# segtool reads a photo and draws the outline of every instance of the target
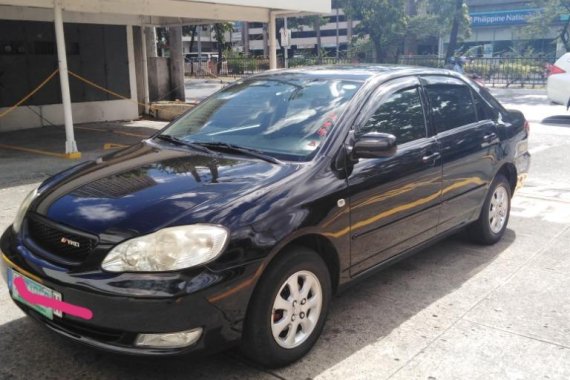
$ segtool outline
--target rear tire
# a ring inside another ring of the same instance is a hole
[[[511,190],[509,182],[502,174],[498,174],[495,178],[490,187],[478,220],[468,227],[468,234],[473,241],[480,244],[491,245],[499,241],[502,237],[507,227],[510,214],[511,202]]]
[[[242,352],[250,359],[266,367],[272,368],[285,366],[299,359],[309,352],[321,334],[327,314],[332,292],[330,275],[326,264],[316,252],[308,248],[296,246],[288,249],[272,262],[258,283],[247,313],[241,347]]]

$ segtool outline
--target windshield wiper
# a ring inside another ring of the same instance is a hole
[[[195,150],[197,150],[204,153],[210,154],[214,153],[213,151],[202,145],[187,141],[184,140],[171,135],[163,134],[161,134],[156,136],[156,138],[176,144],[190,147]]]
[[[237,145],[221,142],[200,142],[194,144],[199,144],[206,147],[216,149],[221,149],[236,152],[253,157],[254,157],[276,164],[283,164],[283,162],[271,156],[259,151],[255,149],[244,147]]]

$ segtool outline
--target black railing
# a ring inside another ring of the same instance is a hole
[[[468,59],[463,68],[467,75],[476,75],[484,80],[486,85],[490,86],[505,87],[514,86],[529,87],[545,86],[548,72],[547,65],[555,60],[554,57],[530,57],[522,58],[516,57],[500,58],[472,58]],[[409,65],[442,68],[446,67],[451,68],[451,66],[445,64],[445,59],[431,56],[414,56],[412,57],[401,57],[398,63]]]
[[[269,70],[270,66],[268,58],[246,57],[233,57],[228,59],[223,63],[227,63],[227,73],[222,72],[221,75],[238,76],[245,76]]]
[[[246,76],[269,70],[270,66],[268,58],[258,57],[230,57],[225,59],[222,65],[220,75],[237,77]],[[288,67],[292,68],[306,66],[323,65],[348,64],[352,61],[348,59],[339,59],[328,57],[293,57],[288,59]],[[203,71],[207,67],[211,70],[211,74],[217,75],[217,66],[203,63]],[[278,57],[277,63],[278,68],[284,68],[284,63],[283,57]],[[186,70],[188,74],[192,73],[196,73],[200,70],[191,70],[189,64]]]
[[[288,66],[292,68],[297,67],[309,66],[322,65],[334,65],[351,64],[351,59],[339,58],[339,59],[332,57],[292,57],[294,58],[289,58],[288,62]],[[283,60],[281,59],[279,64],[283,65]]]

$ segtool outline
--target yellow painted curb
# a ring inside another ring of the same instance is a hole
[[[119,144],[111,143],[105,143],[104,146],[104,150],[108,150],[121,148],[128,147],[128,145]]]
[[[81,158],[81,153],[79,152],[73,152],[71,153],[67,153],[65,154],[65,158],[70,159],[77,159]]]
[[[47,151],[36,149],[22,147],[10,145],[0,144],[0,148],[11,150],[19,151],[41,155],[49,156],[53,157],[69,159],[77,159],[81,158],[81,152],[75,152],[66,154]]]
[[[16,146],[10,145],[0,144],[0,148],[25,152],[30,153],[55,157],[62,158],[66,158],[66,155],[62,153],[58,153],[46,151],[35,149],[27,148]]]

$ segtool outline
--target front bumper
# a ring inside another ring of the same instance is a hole
[[[93,310],[93,319],[87,320],[64,314],[62,318],[55,316],[53,320],[47,319],[25,305],[14,302],[31,317],[49,329],[80,343],[113,352],[138,355],[173,355],[199,351],[210,352],[221,350],[240,340],[242,324],[251,294],[260,270],[260,261],[221,271],[213,271],[206,268],[198,268],[178,273],[142,274],[129,273],[115,274],[101,272],[75,273],[70,270],[59,268],[35,255],[17,238],[9,227],[0,240],[0,249],[2,256],[0,263],[0,272],[6,281],[8,267],[41,283],[45,286],[62,294],[63,301]],[[165,333],[189,330],[198,327],[203,328],[203,333],[199,341],[189,347],[173,349],[138,348],[134,344],[138,333]]]

